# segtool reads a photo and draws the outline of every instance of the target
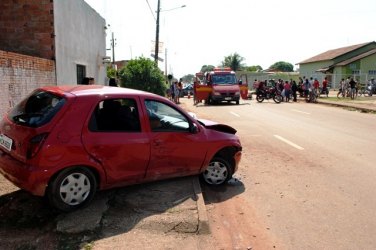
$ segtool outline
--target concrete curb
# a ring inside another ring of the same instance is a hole
[[[318,100],[317,103],[320,104],[328,105],[338,107],[352,108],[363,111],[364,112],[376,112],[376,108],[373,108],[363,107],[355,104],[355,105],[343,103],[338,103],[326,101]]]
[[[197,206],[198,214],[198,233],[201,234],[210,234],[210,229],[209,222],[203,196],[202,193],[201,187],[199,182],[199,178],[198,176],[193,178],[193,188],[195,193]]]

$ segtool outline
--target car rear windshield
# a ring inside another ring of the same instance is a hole
[[[55,95],[49,92],[41,90],[37,90],[27,97],[11,110],[9,114],[9,119],[18,124],[23,125],[29,127],[39,127],[44,125],[48,123],[55,116],[65,103],[65,99],[63,97]]]

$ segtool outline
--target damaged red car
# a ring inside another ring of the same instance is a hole
[[[37,196],[46,196],[52,206],[64,211],[70,211],[88,205],[98,190],[182,176],[200,175],[207,184],[219,185],[228,181],[237,169],[241,156],[241,144],[234,128],[213,122],[196,119],[166,98],[146,92],[123,88],[92,85],[80,86],[54,86],[38,88],[5,115],[0,123],[0,173],[17,186]]]

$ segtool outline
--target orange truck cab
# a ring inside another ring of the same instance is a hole
[[[214,70],[209,72],[196,74],[196,79],[194,88],[195,102],[199,102],[203,100],[208,104],[212,104],[219,103],[225,101],[230,103],[231,102],[239,103],[240,98],[247,99],[248,95],[248,85],[247,81],[243,83],[242,80],[238,80],[234,71],[229,68],[215,68]]]

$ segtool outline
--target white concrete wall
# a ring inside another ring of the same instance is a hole
[[[56,63],[57,85],[72,84],[77,84],[77,79],[76,64],[86,65],[86,77],[95,77],[95,83],[104,85],[106,74],[105,66],[102,62],[102,58],[106,55],[106,47],[105,20],[83,0],[54,0],[54,16],[55,36],[56,58]]]

